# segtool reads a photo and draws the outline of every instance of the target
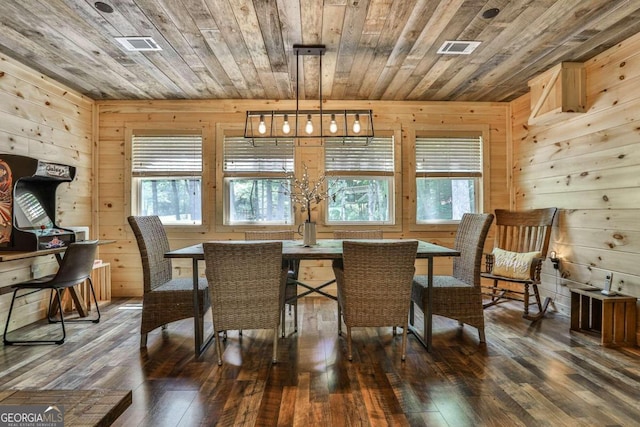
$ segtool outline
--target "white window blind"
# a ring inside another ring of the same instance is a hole
[[[325,168],[327,172],[334,171],[362,171],[381,172],[384,174],[394,172],[394,146],[393,137],[376,137],[367,145],[346,141],[339,139],[327,139],[325,146]]]
[[[420,176],[459,176],[478,177],[482,176],[482,137],[446,137],[436,138],[416,137],[416,173]]]
[[[202,172],[202,135],[133,135],[132,140],[132,175],[137,176],[166,175]]]
[[[224,143],[224,172],[288,172],[293,171],[294,155],[293,139],[260,140],[260,146],[253,146],[243,137],[233,137],[225,136]]]

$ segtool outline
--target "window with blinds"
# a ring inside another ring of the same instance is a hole
[[[480,177],[482,174],[482,137],[477,137],[428,138],[416,138],[416,173],[422,176],[467,176]]]
[[[292,223],[293,214],[289,192],[289,180],[285,174],[294,171],[294,139],[261,140],[259,146],[253,146],[242,137],[225,136],[223,143],[224,207],[224,216],[223,220],[225,225],[287,225]]]
[[[393,137],[376,137],[367,145],[348,141],[327,139],[325,143],[325,169],[327,177],[327,184],[335,196],[327,200],[326,223],[331,224],[379,224],[390,225],[394,223],[394,141]]]
[[[132,140],[132,172],[134,176],[169,175],[189,173],[202,173],[202,135],[133,135]]]
[[[138,134],[134,131],[131,137],[132,215],[157,215],[165,225],[202,225],[202,135],[188,133],[165,131],[158,132],[145,130]]]
[[[482,155],[483,149],[481,136],[459,137],[421,137],[417,136],[415,147],[416,183],[416,223],[428,223],[454,221],[459,221],[464,213],[476,213],[481,205],[479,201],[483,166]]]
[[[244,137],[230,137],[226,136],[224,140],[223,152],[224,158],[224,162],[223,167],[225,172],[289,172],[293,171],[294,159],[294,150],[293,139],[261,140],[261,145],[257,146],[252,146]]]
[[[329,175],[332,172],[376,172],[380,174],[393,174],[394,168],[394,156],[393,137],[375,137],[367,146],[360,143],[354,143],[340,139],[327,139],[325,145],[325,169]]]

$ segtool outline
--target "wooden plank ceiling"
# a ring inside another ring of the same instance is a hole
[[[323,99],[487,101],[509,101],[528,91],[527,80],[561,61],[584,61],[640,31],[640,1],[584,0],[193,0],[104,0],[114,10],[110,13],[100,11],[93,0],[1,0],[0,5],[0,51],[94,99],[296,99],[296,62],[293,44],[326,44],[322,67]],[[300,99],[318,99],[318,56],[304,56],[301,61],[299,81]],[[114,38],[123,36],[151,36],[163,49],[157,52],[127,52]],[[475,40],[483,42],[471,55],[440,55],[436,53],[445,40]],[[501,10],[493,20],[482,16],[492,7]]]

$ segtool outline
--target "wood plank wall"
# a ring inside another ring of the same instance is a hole
[[[217,197],[216,164],[218,126],[228,126],[243,129],[246,109],[279,109],[294,108],[296,103],[289,101],[196,101],[180,101],[98,102],[99,128],[97,154],[99,160],[96,172],[98,179],[99,237],[106,239],[117,239],[117,244],[103,247],[102,258],[111,264],[113,296],[142,295],[142,275],[138,249],[126,219],[129,214],[126,160],[127,152],[126,129],[137,126],[149,128],[178,126],[201,127],[205,135],[205,185],[209,190],[206,199],[207,225],[200,230],[192,232],[168,230],[171,247],[176,248],[212,239],[242,239],[244,230],[220,227],[221,198]],[[456,227],[448,226],[417,230],[409,223],[412,195],[409,191],[413,177],[403,171],[411,168],[412,161],[407,154],[414,141],[416,130],[475,128],[488,131],[490,145],[487,162],[490,178],[487,183],[488,190],[485,196],[485,211],[492,212],[494,208],[509,207],[507,155],[509,103],[493,103],[392,102],[337,101],[326,103],[326,108],[370,108],[374,110],[376,131],[397,135],[398,152],[401,159],[396,200],[399,205],[397,219],[398,225],[384,232],[386,237],[417,237],[452,247]],[[315,177],[322,168],[323,151],[320,146],[304,145],[296,148],[296,160],[310,165],[310,174]],[[334,277],[329,263],[323,262],[304,262],[301,273],[304,281],[321,281]],[[190,277],[191,264],[174,262],[175,275]],[[443,260],[435,267],[443,272],[450,271],[450,260]],[[330,230],[324,230],[318,237],[331,237]],[[311,103],[307,108],[318,108]]]
[[[56,200],[58,225],[66,226],[92,226],[93,151],[93,139],[94,102],[6,56],[0,54],[0,153],[23,155],[43,160],[76,166],[76,177],[73,182],[61,184],[58,188]],[[8,262],[0,264],[0,288],[32,278],[32,263],[35,267],[35,275],[40,276],[55,271],[57,264],[53,255],[30,260]],[[48,295],[42,294],[42,299],[32,298],[19,300],[12,326],[20,326],[44,317]],[[0,300],[0,327],[4,328],[11,295],[1,295]]]
[[[557,310],[568,313],[570,305],[568,289],[563,285],[571,283],[588,284],[602,287],[606,272],[613,272],[613,289],[640,298],[640,190],[640,34],[632,37],[585,63],[587,80],[587,112],[552,124],[531,126],[527,125],[530,109],[530,96],[526,95],[512,102],[512,125],[514,160],[513,173],[515,204],[518,209],[555,206],[561,209],[549,250],[556,250],[561,260],[560,274],[556,275],[549,262],[544,263],[543,294],[554,297]]]
[[[634,263],[640,250],[635,240],[640,233],[637,190],[640,106],[640,35],[631,38],[587,62],[587,112],[580,116],[546,125],[529,126],[530,98],[527,94],[508,105],[484,103],[374,102],[341,101],[338,108],[371,108],[375,111],[377,129],[399,134],[403,171],[410,167],[409,151],[417,129],[437,129],[461,126],[488,126],[490,130],[490,190],[486,197],[485,211],[508,207],[520,209],[555,206],[561,209],[552,238],[551,248],[561,256],[561,269],[557,277],[549,262],[544,264],[542,293],[554,297],[554,309],[569,314],[569,294],[564,284],[571,283],[602,285],[606,271],[614,272],[614,289],[640,298],[640,272]],[[207,227],[192,233],[170,232],[171,245],[175,248],[204,240],[242,238],[242,230],[219,231],[215,226],[217,217],[215,168],[216,126],[221,123],[242,126],[245,109],[290,108],[286,101],[190,101],[98,102],[92,116],[93,102],[11,59],[0,54],[0,151],[67,163],[78,167],[78,176],[73,183],[59,186],[58,195],[58,218],[61,225],[91,225],[93,237],[116,239],[118,243],[101,249],[101,258],[112,264],[113,296],[141,295],[141,272],[138,252],[126,220],[129,210],[126,172],[125,129],[129,123],[145,123],[150,127],[192,123],[206,128],[209,171],[205,180],[209,187]],[[385,235],[389,237],[418,237],[446,245],[452,245],[454,230],[445,227],[416,231],[409,222],[411,176],[402,172],[397,197],[401,204],[401,224]],[[5,286],[31,277],[31,261],[22,261],[0,265],[0,281]],[[323,280],[332,275],[327,263],[307,263],[303,272],[305,280]],[[297,149],[297,159],[313,165],[322,154],[321,147],[302,146]],[[42,316],[42,304],[36,301],[18,320],[19,325]],[[43,274],[55,268],[53,258],[35,260]],[[8,303],[7,294],[0,297],[0,324],[4,324]],[[190,264],[175,263],[175,274],[189,276]],[[92,138],[95,139],[95,170],[92,163]],[[436,268],[445,271],[450,264],[444,260]],[[96,210],[92,216],[92,197],[96,200]],[[94,119],[99,131],[91,134]],[[98,177],[93,186],[92,173]]]
[[[372,108],[376,114],[376,128],[401,135],[402,171],[410,167],[409,151],[417,129],[455,128],[459,126],[487,126],[490,130],[490,191],[486,196],[485,211],[508,207],[520,209],[555,206],[561,209],[549,249],[557,251],[562,261],[559,275],[545,262],[542,293],[553,297],[555,309],[565,313],[569,311],[569,294],[564,284],[571,283],[602,285],[606,271],[614,272],[613,288],[640,298],[640,271],[636,264],[640,249],[636,240],[640,235],[638,187],[640,140],[638,124],[640,113],[640,34],[587,62],[587,113],[548,125],[529,126],[530,98],[527,94],[508,105],[484,103],[374,102],[337,101],[338,108]],[[0,152],[24,155],[74,165],[78,171],[76,181],[60,186],[57,193],[58,221],[61,225],[90,225],[93,237],[116,239],[118,243],[101,249],[101,258],[112,264],[113,296],[141,295],[141,271],[138,251],[126,221],[128,213],[125,129],[127,123],[145,123],[150,127],[190,123],[206,128],[209,171],[205,180],[211,190],[208,194],[208,227],[193,233],[170,232],[171,245],[176,248],[204,240],[242,238],[241,230],[220,231],[216,229],[216,190],[215,185],[216,125],[220,123],[242,126],[245,109],[291,108],[285,101],[185,101],[95,102],[5,56],[0,55]],[[389,237],[417,237],[451,246],[455,230],[445,227],[419,231],[412,228],[409,219],[411,176],[403,172],[396,200],[401,202],[401,225],[385,234]],[[37,263],[40,275],[54,270],[55,262],[51,256],[31,261],[19,261],[0,265],[0,282],[4,286],[31,278],[31,263]],[[305,280],[322,280],[332,275],[327,263],[307,264],[303,273]],[[16,326],[41,318],[44,306],[40,300],[21,310]],[[323,152],[320,147],[302,146],[297,149],[297,159],[313,165]],[[4,325],[9,300],[7,294],[0,297],[0,325]],[[190,264],[175,263],[175,274],[189,276]],[[450,263],[442,262],[436,268],[444,272]],[[98,206],[92,213],[92,200]],[[98,129],[94,134],[94,120]],[[92,174],[98,178],[94,184]]]

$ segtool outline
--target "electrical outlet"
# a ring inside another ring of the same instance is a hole
[[[602,291],[602,294],[607,295],[614,295],[617,293],[613,290],[611,290],[612,280],[612,272],[607,272],[605,276],[604,287]]]

